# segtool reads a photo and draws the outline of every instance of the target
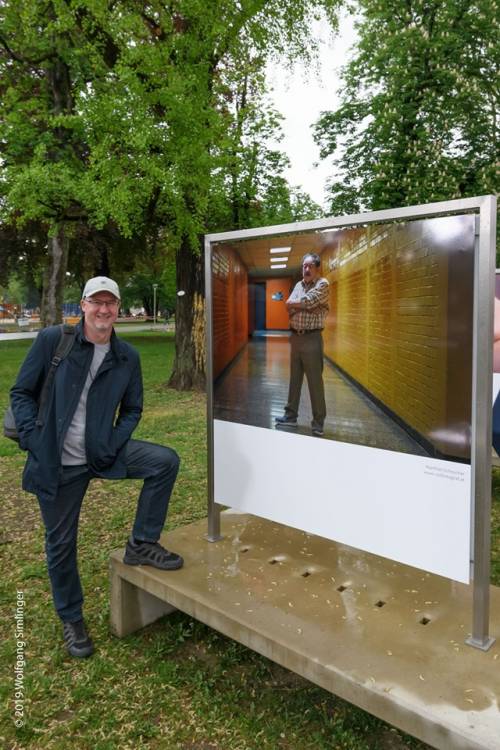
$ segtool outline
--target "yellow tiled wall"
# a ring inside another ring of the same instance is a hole
[[[369,227],[342,231],[322,255],[322,273],[330,282],[330,311],[324,334],[325,354],[406,423],[444,454],[468,457],[468,422],[470,418],[470,398],[471,350],[470,331],[466,331],[472,301],[466,273],[457,283],[463,286],[463,309],[458,306],[458,316],[464,320],[455,338],[450,339],[450,302],[448,292],[451,254],[434,242],[423,221],[405,224]],[[450,376],[450,352],[453,352],[453,370]],[[455,319],[451,328],[458,329]],[[463,432],[457,440],[457,430]]]

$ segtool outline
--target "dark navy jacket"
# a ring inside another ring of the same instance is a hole
[[[76,326],[74,344],[70,353],[57,368],[52,390],[47,399],[43,426],[35,426],[38,413],[38,399],[61,333],[59,325],[41,330],[22,365],[15,384],[11,390],[11,403],[20,439],[20,446],[29,452],[23,476],[23,489],[37,495],[42,500],[54,500],[61,474],[61,458],[65,435],[75,412],[93,357],[94,345],[83,336],[83,321]],[[126,444],[141,417],[143,400],[142,378],[139,355],[132,346],[117,338],[113,330],[109,349],[89,390],[87,399],[85,443],[89,468],[97,476],[112,479],[124,478],[126,474],[124,455]]]

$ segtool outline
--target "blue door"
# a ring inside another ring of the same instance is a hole
[[[266,282],[259,282],[255,284],[255,330],[266,330]]]

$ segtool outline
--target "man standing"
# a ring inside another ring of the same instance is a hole
[[[307,379],[313,414],[312,427],[312,434],[317,437],[324,436],[324,422],[326,415],[326,408],[322,373],[323,369],[323,342],[321,334],[329,307],[329,289],[328,281],[320,275],[320,257],[313,252],[304,256],[302,262],[303,279],[296,284],[286,303],[290,321],[291,335],[290,377],[288,400],[284,416],[276,418],[277,427],[296,427],[304,372]]]
[[[77,565],[77,534],[80,509],[90,480],[95,477],[108,479],[137,478],[145,480],[140,494],[132,533],[126,547],[124,562],[133,565],[146,564],[165,570],[178,569],[184,564],[181,557],[164,549],[158,542],[166,517],[170,497],[178,471],[179,459],[175,451],[159,445],[130,439],[142,413],[143,389],[139,355],[133,347],[116,337],[113,327],[119,312],[120,292],[115,281],[106,277],[94,277],[86,283],[81,303],[82,319],[73,331],[74,339],[70,353],[60,362],[50,391],[40,413],[38,402],[41,390],[61,337],[61,327],[53,326],[40,331],[21,368],[11,394],[11,403],[22,448],[29,452],[23,475],[23,489],[37,495],[45,528],[47,565],[55,608],[63,624],[63,635],[68,652],[75,657],[88,657],[94,650],[82,616],[83,595]]]

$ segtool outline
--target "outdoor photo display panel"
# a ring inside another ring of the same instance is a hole
[[[494,335],[493,358],[493,379],[492,398],[493,408],[492,417],[493,445],[496,457],[500,456],[500,271],[496,270],[495,287],[494,312]]]
[[[216,243],[212,248],[212,279],[214,462],[214,501],[464,582],[469,580],[471,496],[470,486],[473,280],[474,276],[474,215],[468,214]],[[303,254],[317,252],[321,261],[321,275],[328,283],[328,310],[322,334],[324,353],[323,378],[327,413],[323,438],[312,437],[312,409],[306,378],[302,387],[297,428],[277,428],[275,418],[283,414],[288,397],[291,337],[285,300],[300,279]],[[271,257],[285,258],[281,269],[271,268]]]

